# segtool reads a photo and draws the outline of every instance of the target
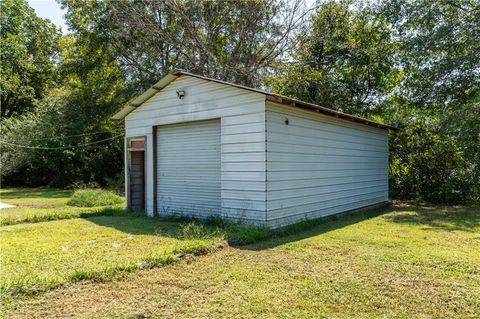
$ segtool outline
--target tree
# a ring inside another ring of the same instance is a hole
[[[403,94],[419,108],[435,110],[441,108],[463,104],[469,100],[475,99],[480,89],[480,45],[479,37],[480,33],[480,2],[468,0],[442,0],[438,1],[428,0],[411,1],[399,0],[386,0],[382,4],[378,13],[388,19],[401,41],[399,61],[405,71]]]
[[[25,0],[6,0],[1,2],[0,29],[0,59],[2,66],[0,70],[0,96],[1,108],[0,119],[22,113],[33,108],[36,102],[44,96],[47,89],[53,83],[55,76],[53,70],[56,62],[55,58],[58,48],[59,32],[49,20],[39,18]]]
[[[159,1],[141,0],[59,0],[68,10],[67,19],[73,34],[61,37],[50,22],[38,18],[24,1],[4,0],[2,4],[0,91],[2,111],[1,138],[2,182],[23,185],[69,185],[76,182],[97,182],[103,185],[120,174],[123,166],[121,129],[110,121],[110,116],[136,94],[149,87],[168,71],[177,68],[249,86],[269,86],[276,92],[339,110],[368,117],[398,126],[400,130],[390,133],[390,197],[397,198],[456,203],[480,203],[480,40],[480,2],[468,0],[382,0],[373,5],[354,0],[331,0],[320,4],[308,23],[303,20],[308,14],[300,0]]]
[[[404,76],[395,96],[401,96],[402,105],[397,104],[394,98],[384,113],[386,117],[395,119],[403,129],[412,134],[400,134],[397,139],[398,147],[394,147],[394,156],[402,159],[392,163],[391,168],[396,171],[396,165],[403,166],[408,165],[415,171],[398,180],[394,190],[411,189],[408,185],[417,184],[419,198],[455,202],[480,202],[480,57],[478,53],[480,49],[480,2],[467,0],[452,1],[448,0],[435,1],[429,0],[412,1],[386,0],[381,5],[378,14],[388,19],[401,42],[397,63],[402,67]],[[431,166],[435,163],[436,170],[428,170],[422,165],[411,165],[411,161],[401,154],[405,154],[407,148],[411,153],[410,158],[415,157]],[[419,136],[433,142],[427,149],[420,145],[427,145]],[[437,176],[441,183],[432,183],[432,176]],[[425,126],[421,134],[417,134],[419,125]],[[435,161],[430,155],[437,150]],[[400,153],[395,152],[401,148],[406,148]]]
[[[94,182],[104,186],[111,180],[120,176],[123,168],[123,130],[109,119],[127,100],[124,75],[113,58],[102,48],[93,49],[77,42],[75,36],[67,35],[62,37],[59,43],[60,50],[58,72],[62,85],[52,89],[37,105],[36,109],[4,120],[1,127],[2,154],[1,158],[2,168],[1,172],[2,182],[11,185],[41,186],[46,185],[61,187],[70,186],[75,183],[87,183]]]
[[[398,81],[398,70],[395,66],[394,53],[396,49],[396,44],[392,39],[392,31],[385,19],[379,16],[375,16],[370,8],[352,9],[348,2],[331,1],[322,4],[312,18],[310,24],[299,37],[299,48],[292,53],[292,60],[279,66],[279,74],[270,79],[269,85],[277,92],[334,109],[359,115],[371,115],[382,103]]]
[[[203,75],[250,86],[260,86],[262,77],[271,64],[291,48],[294,32],[301,22],[305,13],[301,1],[263,0],[252,1],[242,0],[218,1],[134,1],[126,0],[104,1],[92,1],[87,4],[83,1],[71,0],[60,1],[68,10],[67,18],[72,29],[81,34],[94,34],[101,42],[109,44],[113,49],[120,64],[129,75],[137,90],[145,89],[172,69],[182,69]]]

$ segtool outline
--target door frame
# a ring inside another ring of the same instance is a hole
[[[147,136],[135,136],[126,138],[127,156],[127,169],[126,180],[127,190],[126,196],[127,208],[131,209],[131,186],[130,182],[131,176],[131,153],[134,152],[139,152],[139,151],[144,153],[143,174],[143,192],[144,197],[143,201],[144,211],[146,211],[146,202],[147,191],[146,187],[147,171]]]

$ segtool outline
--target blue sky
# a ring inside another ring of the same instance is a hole
[[[63,16],[66,12],[66,10],[62,10],[59,4],[54,0],[28,0],[28,4],[33,8],[38,16],[42,18],[46,18],[52,21],[56,25],[61,28],[63,33],[67,33],[68,29],[65,23]]]

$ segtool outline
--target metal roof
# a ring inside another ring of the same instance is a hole
[[[257,89],[251,88],[236,84],[206,77],[188,72],[176,70],[168,74],[146,91],[135,99],[112,117],[112,119],[118,120],[122,120],[131,112],[141,105],[176,79],[181,76],[189,76],[242,89],[247,90],[265,95],[267,100],[281,104],[304,109],[353,122],[387,130],[396,128],[388,125],[352,115],[337,111],[311,103],[305,102],[295,99],[272,93]]]

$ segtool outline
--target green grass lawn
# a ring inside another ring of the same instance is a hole
[[[336,220],[328,220],[308,230],[243,247],[228,247],[210,254],[160,268],[135,272],[121,279],[103,283],[90,282],[74,283],[18,304],[10,313],[13,317],[53,317],[57,316],[143,318],[157,317],[234,318],[478,318],[480,313],[480,214],[478,209],[428,208],[396,207],[381,215],[363,214],[346,215]]]
[[[2,262],[1,281],[9,298],[4,304],[5,316],[23,318],[81,317],[90,318],[183,318],[458,318],[480,318],[480,209],[472,208],[395,206],[389,209],[345,215],[278,231],[272,233],[270,239],[244,246],[225,246],[224,239],[230,236],[232,229],[124,215],[100,216],[34,223],[25,223],[0,227]],[[193,258],[179,258],[176,252],[198,253]],[[44,292],[27,295],[14,293],[42,291],[46,287],[57,287]]]
[[[124,271],[129,271],[144,267],[150,267],[152,262],[162,264],[172,261],[175,253],[184,252],[190,249],[207,249],[210,245],[223,239],[220,232],[203,232],[205,236],[191,239],[183,236],[178,224],[145,217],[117,216],[98,216],[84,219],[73,219],[21,225],[5,226],[0,228],[0,246],[1,256],[0,291],[11,294],[34,292],[53,287],[63,282],[87,279],[104,280]]]
[[[130,212],[119,208],[99,207],[83,209],[67,206],[71,197],[78,200],[72,192],[47,189],[11,189],[2,191],[2,201],[19,206],[1,210],[0,214],[5,214],[10,217],[11,225],[0,226],[0,291],[3,303],[8,303],[17,297],[38,293],[65,283],[88,279],[98,281],[109,280],[127,272],[164,265],[174,261],[179,254],[203,254],[223,243],[227,231],[226,227],[207,226],[194,222],[149,218],[140,213]],[[228,227],[229,236],[237,236],[243,232],[241,227]],[[86,206],[92,202],[93,191],[88,191]],[[105,191],[95,191],[104,197]],[[247,240],[250,232],[245,232]],[[80,216],[84,218],[74,218]]]
[[[42,188],[34,189],[9,188],[5,189],[0,189],[0,201],[9,204],[17,206],[17,207],[0,210],[0,225],[9,225],[27,222],[35,222],[88,216],[99,215],[117,214],[122,212],[123,204],[110,205],[94,207],[77,207],[66,205],[73,195],[73,191],[68,190],[48,189]]]

